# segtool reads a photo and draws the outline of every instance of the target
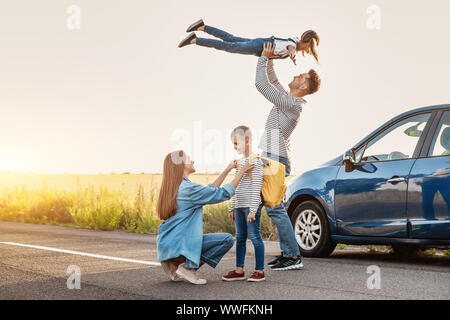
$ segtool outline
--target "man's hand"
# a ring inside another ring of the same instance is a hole
[[[234,210],[230,211],[229,210],[228,217],[231,223],[232,221],[233,223],[234,217]]]
[[[256,213],[252,212],[251,211],[248,215],[248,222],[252,222],[256,220]]]
[[[275,45],[274,45],[270,42],[268,42],[263,44],[263,50],[261,54],[261,56],[265,56],[270,59],[271,58],[276,57],[278,57],[274,55]]]

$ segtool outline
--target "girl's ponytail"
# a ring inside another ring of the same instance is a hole
[[[317,62],[318,63],[319,63],[317,49],[318,44],[319,46],[320,40],[320,39],[317,33],[313,30],[309,30],[305,32],[304,32],[301,37],[301,41],[305,43],[309,43],[310,47],[311,53]]]

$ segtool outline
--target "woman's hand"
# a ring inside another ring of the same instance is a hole
[[[232,184],[236,189],[238,185],[246,172],[254,167],[255,165],[254,160],[253,162],[250,158],[249,161],[244,164],[243,166],[236,175],[235,178],[229,183]]]
[[[252,212],[251,211],[248,215],[248,222],[252,222],[256,220],[256,213]]]
[[[232,160],[227,167],[226,170],[229,172],[233,169],[237,168],[237,160]]]
[[[261,54],[261,56],[265,56],[270,59],[271,58],[276,57],[278,57],[274,55],[275,45],[270,42],[268,42],[263,44],[263,50]]]
[[[234,210],[230,211],[229,210],[228,217],[231,223],[232,221],[233,223],[234,217]]]
[[[245,172],[251,169],[255,166],[255,163],[253,159],[249,159],[248,162],[246,162],[243,166],[241,170],[244,172]]]

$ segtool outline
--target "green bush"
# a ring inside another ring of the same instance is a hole
[[[100,230],[113,230],[122,229],[130,232],[145,233],[157,233],[160,221],[157,217],[156,206],[158,191],[152,183],[147,189],[139,185],[136,192],[132,193],[125,190],[112,192],[104,186],[80,188],[75,192],[66,192],[58,190],[44,188],[36,191],[29,191],[24,188],[18,188],[6,189],[0,196],[0,219],[10,221],[49,224],[74,225],[85,228]],[[231,201],[218,204],[205,206],[203,218],[204,224],[204,233],[226,232],[235,235],[235,224],[228,220],[228,208]],[[264,240],[277,240],[276,227],[263,208],[261,220],[261,233]]]

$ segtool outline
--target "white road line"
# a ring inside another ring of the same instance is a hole
[[[10,242],[0,242],[0,244],[17,246],[45,250],[64,253],[78,255],[91,257],[95,258],[112,260],[119,261],[135,263],[156,266],[160,266],[160,263],[158,262],[139,260],[129,259],[109,256],[94,254],[77,251],[61,249],[48,247],[40,246]]]

